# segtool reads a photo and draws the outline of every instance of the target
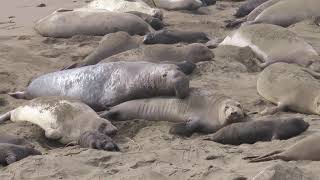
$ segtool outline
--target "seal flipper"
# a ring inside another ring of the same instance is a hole
[[[78,64],[76,63],[72,63],[72,64],[65,66],[64,67],[60,69],[60,71],[65,70],[72,69],[76,67],[77,67]]]
[[[9,165],[17,161],[17,159],[13,152],[8,152],[7,154],[7,158],[6,156],[5,160],[7,164],[8,165]]]
[[[0,123],[3,123],[5,121],[10,120],[11,115],[11,111],[8,112],[0,116]]]
[[[275,107],[267,108],[261,112],[259,113],[262,115],[271,115],[281,111],[284,111],[287,107],[288,106],[284,103],[281,103],[281,102]]]
[[[183,136],[190,137],[200,126],[199,121],[195,120],[191,120],[186,122],[174,124],[171,128],[169,132],[169,133],[178,135]]]
[[[19,91],[12,93],[8,93],[8,95],[17,99],[28,99],[26,94],[28,94],[24,91]]]

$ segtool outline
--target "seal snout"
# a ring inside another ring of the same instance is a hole
[[[227,103],[226,102],[225,109],[226,122],[229,124],[241,121],[244,117],[243,109],[242,108],[240,104],[241,103],[231,101]]]
[[[153,42],[154,35],[155,34],[149,33],[148,34],[144,36],[143,41],[144,44],[152,44]]]

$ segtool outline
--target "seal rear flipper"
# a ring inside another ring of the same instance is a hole
[[[10,120],[11,115],[11,111],[8,112],[0,116],[0,123],[2,123],[8,120]]]
[[[19,91],[12,93],[8,93],[8,95],[17,99],[28,99],[26,94],[28,94],[24,91]]]

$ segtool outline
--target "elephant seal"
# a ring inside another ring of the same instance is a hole
[[[86,6],[83,8],[94,9],[103,9],[114,12],[122,12],[127,13],[125,12],[135,11],[147,14],[153,17],[158,18],[162,21],[163,16],[163,12],[159,9],[155,8],[151,8],[149,5],[144,2],[140,0],[95,0],[91,2]]]
[[[100,133],[106,135],[113,135],[117,133],[117,128],[111,124],[111,122],[98,116],[96,112],[88,106],[80,101],[65,97],[47,96],[49,97],[42,97],[36,98],[13,110],[1,116],[0,120],[4,121],[9,119],[14,122],[26,121],[37,125],[45,131],[46,138],[56,140],[63,144],[77,143],[79,139],[84,139],[80,142],[84,142],[87,138],[85,132]],[[115,146],[116,146],[110,137],[104,139]],[[94,139],[94,143],[100,143],[102,139]]]
[[[257,62],[257,65],[264,68],[273,63],[280,62],[295,63],[305,67],[312,65],[314,63],[319,64],[320,58],[318,54],[311,45],[310,45],[303,39],[291,31],[285,28],[279,26],[268,24],[256,24],[254,25],[244,26],[235,31],[225,38],[219,45],[229,45],[241,47],[250,47],[260,60],[264,61],[263,63]]]
[[[44,96],[65,96],[77,99],[85,103],[97,111],[106,109],[107,107],[116,105],[125,101],[141,98],[146,98],[156,96],[168,96],[175,95],[180,98],[183,98],[187,96],[189,92],[189,80],[187,76],[180,71],[176,65],[168,64],[158,64],[146,62],[109,62],[111,63],[106,63],[67,70],[55,72],[43,75],[33,80],[24,92],[10,93],[9,95],[18,98],[32,99],[32,98]]]
[[[144,21],[140,18],[133,14],[125,13],[111,12],[103,10],[88,10],[84,9],[72,10],[60,9],[45,17],[39,20],[36,24],[34,28],[39,34],[46,37],[67,38],[76,35],[80,34],[85,35],[93,35],[102,36],[111,33],[122,31],[128,32],[131,35],[144,35],[149,32],[154,30]]]
[[[212,135],[204,139],[206,140],[210,140],[218,143],[225,144],[238,145],[246,143],[247,144],[253,144],[259,141],[270,141],[274,139],[282,140],[291,138],[298,135],[306,130],[310,125],[301,118],[293,118],[291,117],[287,118],[283,118],[269,117],[262,120],[251,121],[239,123],[235,123],[222,128]]]
[[[166,62],[164,63],[172,62],[176,62],[187,61],[195,63],[202,61],[208,61],[214,59],[214,53],[208,48],[201,44],[196,43],[192,44],[179,46],[173,45],[160,44],[154,45],[150,45],[127,51],[110,57],[101,61],[100,63],[104,63],[112,61],[118,61],[122,60],[127,61],[132,61],[141,60],[153,62]]]
[[[131,49],[138,48],[139,46],[138,42],[127,33],[125,32],[118,32],[114,33],[108,34],[103,37],[99,43],[98,47],[82,61],[78,63],[74,63],[64,68],[65,69],[69,69],[73,68],[86,66],[90,65],[94,65],[96,64],[103,59],[107,58],[111,56]]]
[[[202,96],[193,96],[193,95],[184,99],[170,98],[155,98],[134,100],[125,102],[113,107],[108,111],[101,114],[101,117],[105,117],[111,120],[115,120],[119,121],[128,120],[140,119],[158,121],[168,121],[177,123],[171,128],[170,132],[174,134],[189,136],[194,132],[209,133],[213,133],[222,127],[232,123],[239,122],[244,119],[244,113],[240,103],[237,101],[225,96],[219,95],[215,97],[209,98]]]
[[[247,15],[257,7],[262,4],[266,2],[267,1],[269,0],[249,0],[247,1],[239,7],[235,14],[234,15],[234,16],[239,17],[243,17]]]
[[[155,7],[164,9],[169,10],[188,10],[193,11],[191,10],[196,10],[202,6],[203,6],[203,4],[201,0],[152,0],[155,6]]]
[[[15,162],[27,157],[31,155],[40,155],[42,154],[38,151],[34,149],[29,147],[11,144],[5,143],[0,143],[0,164],[3,165],[9,165]]]
[[[318,0],[283,0],[269,7],[262,12],[251,22],[249,22],[254,24],[259,23],[265,23],[277,25],[285,27],[287,27],[291,25],[306,19],[311,18],[316,16],[320,16],[320,4]]]
[[[258,75],[257,86],[257,90],[260,95],[267,100],[271,102],[276,104],[277,106],[266,110],[261,113],[264,114],[272,114],[286,109],[301,113],[308,114],[316,114],[320,115],[320,92],[319,94],[320,83],[318,78],[320,77],[317,73],[305,68],[303,68],[294,64],[282,63],[276,63],[271,65],[266,68]]]
[[[257,7],[253,10],[245,17],[239,19],[233,20],[227,20],[227,24],[226,27],[228,28],[232,28],[236,27],[241,24],[246,25],[250,24],[251,21],[254,21],[257,16],[266,9],[271,6],[283,0],[268,0]],[[245,22],[249,22],[248,23],[243,23]]]
[[[143,43],[146,44],[173,44],[181,42],[188,43],[205,43],[209,41],[210,40],[206,34],[202,32],[185,31],[177,30],[159,30],[161,31],[151,32],[144,36]]]
[[[320,149],[320,146],[318,142],[320,141],[320,136],[319,134],[315,134],[310,136],[299,141],[287,149],[285,150],[280,150],[272,152],[262,156],[256,156],[246,157],[243,159],[248,159],[250,163],[255,162],[260,162],[273,160],[280,159],[286,161],[296,161],[303,160],[320,161],[320,157],[319,153]]]
[[[135,11],[130,11],[126,13],[128,13],[133,14],[139,17],[149,24],[154,30],[158,30],[163,29],[163,28],[165,25],[162,21],[161,19],[153,17],[147,14],[141,12]]]

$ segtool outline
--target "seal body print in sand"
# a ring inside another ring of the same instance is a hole
[[[320,16],[320,4],[318,0],[283,0],[267,8],[258,15],[251,23],[265,23],[277,25],[285,27],[289,26],[298,22],[312,17],[319,16]]]
[[[176,96],[180,98],[183,98],[187,96],[189,92],[189,80],[184,73],[180,71],[176,65],[168,64],[158,64],[146,62],[112,62],[78,68],[51,73],[40,76],[32,81],[24,92],[11,93],[10,95],[20,98],[25,98],[30,99],[42,96],[65,96],[74,98],[80,100],[96,110],[103,110],[107,107],[116,105],[122,102],[134,99],[165,95],[170,96]]]
[[[60,9],[45,17],[38,21],[35,26],[35,29],[40,35],[48,37],[58,37],[65,38],[80,34],[85,35],[93,35],[102,36],[107,34],[116,32],[120,31],[124,31],[132,35],[136,34],[143,35],[151,31],[155,31],[147,23],[137,16],[132,14],[126,13],[113,12],[102,10],[94,10],[80,9],[76,10]]]
[[[155,7],[164,9],[169,10],[196,10],[202,6],[203,6],[203,4],[201,0],[152,0],[154,3]]]
[[[318,54],[311,45],[310,45],[303,39],[291,31],[279,26],[267,24],[256,24],[254,25],[244,26],[235,31],[230,35],[226,37],[220,45],[229,45],[241,47],[250,47],[253,51],[259,58],[263,63],[257,62],[259,66],[263,68],[273,63],[278,62],[296,63],[302,66],[309,66],[314,63],[318,64],[320,59]]]
[[[49,97],[41,97],[34,99],[7,113],[0,117],[1,122],[9,119],[14,122],[27,121],[37,125],[45,131],[45,136],[49,139],[56,140],[63,144],[76,143],[78,142],[81,136],[85,135],[85,133],[90,132],[98,134],[101,133],[105,135],[113,135],[117,132],[117,128],[112,125],[110,121],[99,117],[95,111],[85,104],[79,101],[64,97],[56,97],[53,96]],[[116,150],[117,146],[112,142],[111,138],[107,137],[108,145],[108,150]],[[100,143],[103,142],[99,139],[93,143]],[[85,143],[85,140],[81,141]]]
[[[249,162],[260,162],[274,160],[280,159],[286,161],[294,161],[305,160],[316,161],[320,161],[320,155],[319,153],[320,149],[320,145],[319,143],[320,139],[320,135],[318,134],[314,134],[301,140],[296,143],[287,149],[285,150],[280,150],[272,152],[262,156],[258,156],[246,157],[243,159],[249,159]]]
[[[276,139],[281,139],[279,140],[288,139],[294,137],[307,130],[310,125],[306,122],[301,119],[303,118],[292,118],[290,117],[286,118],[268,117],[261,120],[249,121],[248,122],[236,123],[224,127],[204,140],[209,140],[223,144],[239,145],[244,143],[251,144],[255,143],[259,141],[270,141]]]
[[[244,113],[242,108],[239,102],[224,96],[218,96],[210,98],[199,96],[190,96],[186,99],[168,98],[155,98],[136,100],[125,102],[112,108],[100,116],[113,120],[128,120],[141,119],[157,121],[168,121],[177,123],[170,131],[175,134],[190,136],[193,132],[212,133],[224,126],[233,123],[243,121]]]
[[[86,6],[83,8],[96,9],[104,9],[115,12],[126,12],[135,11],[151,15],[152,16],[157,18],[162,19],[163,15],[162,11],[156,8],[152,8],[147,4],[141,0],[129,0],[131,1],[123,0],[95,0],[91,2]]]
[[[280,63],[276,63],[271,65],[266,68],[259,74],[257,82],[257,90],[260,95],[264,98],[271,102],[276,104],[278,107],[267,109],[261,113],[264,114],[272,114],[282,110],[289,110],[301,113],[310,114],[320,114],[320,83],[318,77],[314,75],[312,71],[301,67],[294,64]]]

